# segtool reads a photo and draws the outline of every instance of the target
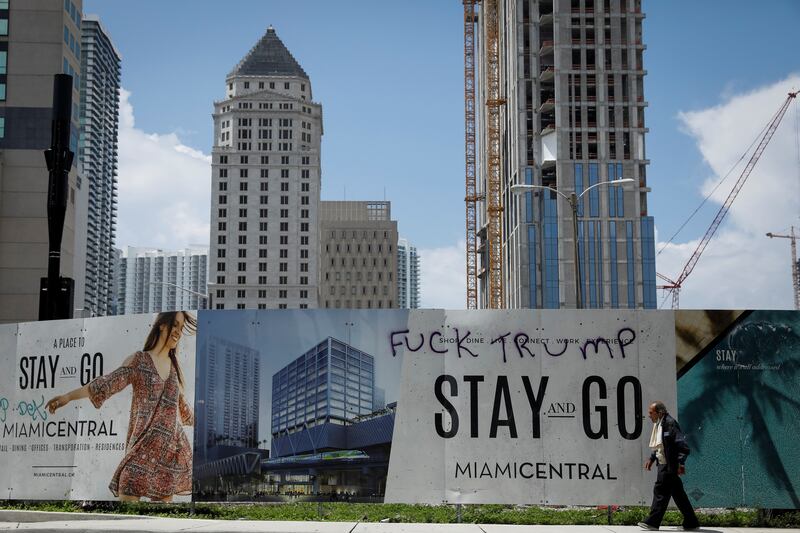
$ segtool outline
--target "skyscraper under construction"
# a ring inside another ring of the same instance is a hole
[[[478,307],[565,308],[577,307],[576,280],[580,279],[582,308],[656,308],[654,222],[647,209],[647,174],[644,78],[641,0],[485,0],[478,4],[475,31],[475,83],[477,197],[485,199],[477,203]],[[501,305],[493,305],[490,278],[493,266],[502,282]],[[567,197],[541,187],[515,196],[510,189],[515,183],[551,187]],[[574,192],[577,198],[577,227],[573,231],[573,214],[568,197]],[[634,180],[614,187],[601,183],[625,178]],[[493,186],[499,200],[499,209],[489,202]],[[576,276],[576,248],[579,268]]]

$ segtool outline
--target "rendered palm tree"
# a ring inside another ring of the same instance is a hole
[[[744,404],[742,424],[749,424],[753,442],[761,462],[774,486],[788,495],[796,508],[800,506],[796,485],[800,480],[796,475],[790,476],[780,454],[767,420],[769,418],[780,420],[784,424],[794,424],[800,417],[800,389],[800,334],[786,320],[794,314],[771,311],[757,311],[732,330],[718,348],[735,350],[737,355],[731,369],[720,370],[711,364],[703,365],[701,379],[703,391],[681,410],[681,417],[690,433],[694,430],[700,430],[731,406],[724,399],[732,397],[741,398]],[[690,435],[691,442],[699,451],[701,443]],[[797,464],[788,466],[794,470]]]

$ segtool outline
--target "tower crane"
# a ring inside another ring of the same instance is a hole
[[[498,0],[462,0],[464,7],[465,100],[466,195],[466,260],[467,282],[467,309],[478,308],[478,283],[477,202],[486,201],[486,219],[485,238],[483,244],[486,256],[487,308],[504,308],[504,299],[502,245],[502,224],[503,202],[501,187],[501,110],[506,101],[501,95],[500,76],[500,19],[498,11]],[[482,145],[486,151],[486,186],[483,194],[478,194],[476,173],[475,26],[478,21],[476,7],[481,2],[481,21],[483,25],[486,105],[486,136]]]
[[[503,265],[502,252],[502,227],[503,199],[501,189],[501,110],[506,101],[501,95],[500,74],[500,20],[497,0],[483,0],[483,12],[485,32],[486,68],[486,127],[487,133],[486,144],[486,170],[487,174],[486,201],[487,220],[486,243],[488,270],[488,309],[499,309],[504,307]]]
[[[467,309],[478,309],[478,261],[477,238],[477,203],[479,199],[477,192],[476,179],[476,137],[475,94],[475,25],[477,20],[476,5],[476,0],[463,0],[464,14],[464,48],[465,70],[465,133],[466,175],[466,271]]]
[[[676,310],[679,306],[679,293],[683,283],[692,272],[704,251],[724,219],[733,203],[773,136],[792,101],[797,97],[798,91],[788,93],[787,97],[771,120],[757,147],[733,187],[725,201],[720,208],[708,229],[681,272],[674,280],[659,273],[656,275],[667,283],[658,287],[670,291],[672,296],[672,308]]]
[[[789,235],[774,234],[770,232],[766,234],[767,237],[774,238],[785,238],[790,240],[792,273],[794,301],[794,309],[800,309],[800,269],[798,266],[796,247],[796,238],[794,225],[792,226]]]

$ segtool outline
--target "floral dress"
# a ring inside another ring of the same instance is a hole
[[[113,475],[109,488],[115,496],[124,495],[160,499],[177,494],[191,494],[192,482],[192,448],[178,419],[178,414],[183,425],[194,425],[193,414],[182,393],[175,368],[171,364],[169,376],[164,381],[160,376],[150,355],[145,352],[136,352],[129,363],[104,376],[98,377],[89,384],[89,397],[94,406],[99,408],[106,399],[132,384],[133,394],[126,444],[126,453]]]

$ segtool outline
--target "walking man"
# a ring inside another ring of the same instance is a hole
[[[663,402],[655,401],[648,407],[648,416],[654,424],[649,444],[653,451],[650,457],[644,464],[644,468],[649,471],[657,463],[657,474],[650,514],[643,522],[637,523],[641,528],[647,530],[658,530],[668,506],[671,497],[683,515],[683,530],[694,530],[699,528],[699,521],[687,496],[680,478],[685,472],[685,461],[690,452],[685,437],[676,420],[669,415]]]

